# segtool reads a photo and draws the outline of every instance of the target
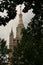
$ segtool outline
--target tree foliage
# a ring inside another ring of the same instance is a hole
[[[4,39],[0,39],[0,65],[4,65],[2,64],[6,62],[3,62],[8,59],[6,58],[5,60],[4,56],[5,58],[8,53],[8,50],[6,45],[6,41]]]
[[[42,22],[38,20],[37,17],[36,15],[31,21],[33,21],[29,23],[27,29],[23,29],[22,32],[23,30],[23,35],[21,40],[19,44],[17,43],[16,49],[14,46],[13,62],[15,62],[11,65],[15,65],[13,64],[18,65],[42,65],[43,63],[43,35],[42,31],[43,33],[43,28],[41,23]]]
[[[3,0],[1,1],[0,2],[1,2],[0,7],[0,11],[3,12],[4,12],[5,9],[7,12],[7,16],[1,17],[0,15],[0,26],[1,24],[6,25],[6,22],[7,24],[10,20],[15,18],[16,12],[16,6],[14,2],[14,0]]]
[[[17,61],[18,61],[19,65],[42,65],[43,63],[43,1],[41,0],[40,1],[38,0],[32,1],[34,0],[28,0],[30,1],[25,0],[24,5],[25,3],[25,7],[23,11],[26,12],[30,9],[32,8],[33,10],[33,12],[35,15],[32,19],[30,23],[29,22],[28,26],[26,30],[24,28],[23,31],[23,36],[20,43],[19,49],[18,49],[18,45],[16,49],[17,50],[19,51],[17,52],[16,50],[15,52],[20,56],[15,55],[15,58],[17,56],[18,59],[19,57],[21,58],[17,60],[16,58]],[[22,50],[23,52],[23,54],[21,54]],[[19,50],[20,49],[21,47],[21,50]],[[17,53],[19,52],[20,52],[21,53]],[[22,58],[20,57],[23,56]],[[16,62],[16,63],[17,63],[18,62]],[[20,64],[20,62],[21,62],[21,63]]]
[[[12,19],[14,19],[16,15],[16,6],[20,4],[24,3],[25,7],[23,10],[23,12],[27,12],[28,10],[32,8],[33,9],[33,13],[34,13],[39,16],[41,16],[41,20],[43,20],[43,0],[38,1],[40,0],[1,0],[0,3],[0,12],[4,12],[5,9],[7,12],[7,16],[1,17],[0,15],[0,25],[3,25],[1,24],[5,25]]]

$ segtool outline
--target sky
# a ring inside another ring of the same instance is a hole
[[[16,28],[19,22],[19,7],[20,5],[16,7],[17,11],[17,15],[16,15],[15,19],[14,19],[10,21],[9,22],[6,26],[1,25],[0,28],[0,38],[2,38],[3,40],[3,38],[7,41],[7,45],[9,45],[9,37],[11,30],[11,28],[13,28],[14,36],[15,39],[16,35]],[[22,16],[24,25],[26,28],[29,22],[30,22],[34,15],[32,12],[32,9],[30,10],[26,13],[23,13],[22,11],[23,18]],[[4,17],[4,15],[7,16],[6,11],[3,12],[5,13],[0,12],[0,16]],[[24,7],[24,5],[22,5],[22,10]]]

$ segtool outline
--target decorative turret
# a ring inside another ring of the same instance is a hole
[[[9,54],[9,64],[7,65],[12,65],[11,61],[12,61],[13,54],[14,44],[14,39],[13,28],[11,28],[11,32],[9,38],[9,48],[11,51]]]
[[[11,49],[12,50],[14,45],[13,41],[14,37],[13,30],[11,27],[11,31],[9,41],[9,49]]]

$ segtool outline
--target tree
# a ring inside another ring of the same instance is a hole
[[[14,46],[14,49],[12,61],[12,65],[19,65],[23,64],[24,57],[23,56],[24,53],[22,48],[24,48],[20,45],[22,44],[17,43],[17,46]]]
[[[42,65],[43,63],[43,55],[42,57],[43,54],[43,50],[42,52],[43,48],[43,35],[41,30],[43,29],[41,22],[42,21],[37,20],[37,16],[35,16],[32,20],[32,22],[30,22],[27,29],[27,33],[24,35],[23,33],[24,37],[23,35],[25,42],[26,45],[24,46],[25,48],[24,47],[25,51],[24,55],[25,53],[25,58],[27,58],[28,64],[29,65],[29,64],[34,65]],[[23,44],[24,42],[22,38]],[[26,36],[27,34],[27,38]],[[25,33],[25,32],[24,31],[24,33]],[[26,38],[26,39],[25,40],[25,38]],[[22,43],[21,42],[21,44],[22,44]]]
[[[5,57],[7,61],[6,55],[8,54],[8,50],[6,45],[6,41],[4,39],[0,39],[0,65],[4,65],[2,64],[6,62],[3,61],[5,61],[4,57]]]
[[[0,15],[0,26],[1,24],[6,25],[6,22],[7,24],[10,20],[15,18],[16,12],[16,3],[15,5],[14,0],[9,1],[11,0],[4,0],[0,1],[0,11],[3,12],[4,12],[5,9],[7,12],[7,16],[1,17]]]
[[[14,46],[15,50],[14,48],[13,62],[15,62],[11,64],[14,65],[14,64],[17,65],[42,65],[43,63],[43,34],[41,30],[43,29],[40,21],[38,19],[37,21],[37,16],[36,16],[31,20],[33,21],[29,23],[27,29],[23,29],[22,31],[23,35],[21,40],[19,44],[17,43],[16,49]]]
[[[33,9],[33,13],[35,13],[39,18],[41,15],[41,19],[43,22],[43,1],[42,0],[38,1],[40,0],[1,0],[0,3],[0,12],[4,12],[5,9],[7,12],[7,16],[1,17],[0,15],[0,25],[3,25],[1,24],[5,25],[8,24],[6,23],[10,21],[10,20],[15,18],[16,14],[16,6],[20,4],[24,3],[25,7],[23,11],[23,12],[27,12],[28,10],[32,8]]]

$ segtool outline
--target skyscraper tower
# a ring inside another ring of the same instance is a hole
[[[17,41],[20,41],[22,36],[21,31],[24,27],[22,16],[22,10],[20,5],[20,9],[19,18],[18,25],[16,29],[16,37]]]

